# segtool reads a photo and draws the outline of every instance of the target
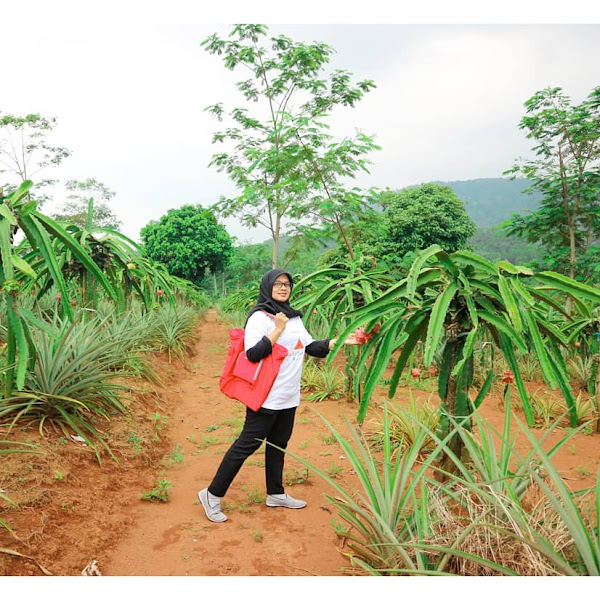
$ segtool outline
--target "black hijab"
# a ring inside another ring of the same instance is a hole
[[[259,294],[257,303],[250,311],[247,316],[246,322],[251,315],[258,311],[263,311],[274,315],[281,312],[289,318],[297,316],[302,317],[302,312],[291,307],[289,302],[280,302],[273,299],[272,295],[273,284],[278,277],[283,274],[287,275],[293,289],[293,280],[292,276],[289,272],[282,269],[273,269],[265,274],[262,279],[259,290]]]

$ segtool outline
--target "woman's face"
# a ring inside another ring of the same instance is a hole
[[[273,285],[272,292],[272,298],[279,302],[287,302],[290,296],[291,292],[291,286],[289,278],[286,274],[281,274],[283,275],[278,276]]]

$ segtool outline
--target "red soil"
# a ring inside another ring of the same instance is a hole
[[[278,575],[282,576],[341,575],[350,565],[331,523],[336,515],[325,498],[333,489],[313,472],[306,481],[287,486],[290,493],[309,502],[303,511],[265,507],[263,456],[261,450],[246,462],[223,503],[229,520],[222,524],[209,523],[197,501],[197,491],[206,486],[242,422],[244,407],[219,393],[218,380],[228,344],[227,326],[217,321],[214,311],[200,325],[196,353],[184,365],[176,360],[169,364],[164,358],[156,359],[156,368],[166,382],[165,388],[147,388],[143,402],[133,395],[134,420],[119,419],[104,426],[117,451],[119,464],[105,456],[101,465],[89,448],[51,433],[42,440],[43,455],[4,455],[0,489],[21,506],[0,513],[0,517],[12,527],[14,536],[0,527],[0,547],[15,550],[31,559],[0,554],[0,575],[41,575],[40,565],[55,575],[78,575],[94,559],[101,574],[107,576],[209,576]],[[353,421],[357,406],[343,401],[317,404],[301,403],[289,449],[327,471],[333,467],[341,470],[336,480],[356,490],[353,474],[339,446],[330,442],[330,432],[316,413],[323,415],[342,433],[347,431],[345,419]],[[578,434],[556,457],[555,465],[574,490],[593,485],[598,467],[600,434]],[[140,498],[163,478],[172,483],[167,502],[146,502]],[[485,400],[483,414],[499,429],[504,413],[496,397]],[[285,470],[289,481],[306,478],[305,466],[288,456]],[[14,439],[40,441],[35,429],[17,430]],[[137,449],[132,446],[131,431],[138,435]],[[175,448],[184,460],[173,460]],[[155,413],[169,419],[152,418]]]

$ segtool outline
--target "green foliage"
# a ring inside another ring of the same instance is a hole
[[[224,272],[226,284],[227,292],[238,291],[244,286],[249,283],[254,283],[260,279],[260,274],[268,271],[271,267],[272,262],[271,249],[267,243],[260,244],[247,244],[233,247],[230,261],[225,268]]]
[[[547,251],[550,268],[584,280],[595,274],[600,248],[597,244],[600,234],[600,224],[596,218],[600,205],[600,87],[596,87],[581,104],[574,106],[559,86],[538,91],[525,103],[526,113],[519,126],[534,143],[535,158],[518,162],[508,173],[521,175],[530,180],[532,189],[542,194],[539,208],[527,215],[515,215],[504,224],[509,234],[542,244]]]
[[[474,252],[492,262],[498,262],[502,260],[508,261],[514,264],[539,267],[544,265],[544,248],[538,243],[530,243],[523,239],[508,236],[505,231],[496,229],[478,229],[468,242]]]
[[[446,251],[451,252],[464,248],[468,240],[475,232],[475,225],[465,210],[464,204],[454,193],[451,188],[434,184],[424,184],[415,188],[407,188],[400,192],[385,192],[381,194],[381,202],[384,206],[383,227],[383,234],[377,249],[377,256],[393,266],[408,252],[422,250],[435,243]]]
[[[340,518],[348,525],[348,529],[338,528],[338,534],[345,538],[353,565],[371,569],[407,568],[417,572],[423,569],[428,562],[425,552],[419,552],[416,557],[404,547],[405,543],[416,543],[427,533],[414,528],[415,521],[410,516],[424,516],[428,513],[419,506],[428,499],[422,496],[420,501],[416,494],[423,490],[422,482],[426,477],[427,470],[440,450],[435,450],[423,462],[421,448],[426,436],[422,429],[412,447],[394,457],[389,432],[389,420],[383,419],[383,460],[376,456],[362,436],[348,423],[349,441],[321,416],[340,446],[352,470],[356,472],[358,479],[357,487],[348,491],[337,480],[300,457],[288,452],[332,486],[336,493],[326,497],[338,512]]]
[[[433,431],[437,430],[439,418],[439,407],[431,402],[431,397],[424,402],[418,402],[410,391],[410,401],[407,407],[397,404],[387,403],[386,408],[389,421],[388,435],[394,451],[404,452],[416,443],[421,444],[421,453],[430,453],[435,446],[433,439],[421,440],[420,433],[424,426],[427,430]],[[369,438],[369,443],[377,447],[382,447],[384,430],[378,426]]]
[[[119,230],[122,223],[118,219],[110,207],[109,202],[116,194],[102,183],[94,178],[89,178],[84,181],[74,180],[69,180],[65,185],[68,201],[61,205],[58,212],[51,215],[54,220],[73,223],[81,229],[104,228]],[[94,211],[90,210],[92,205]]]
[[[4,187],[5,193],[9,194],[13,192],[23,183],[28,180],[35,180],[36,196],[28,191],[28,200],[36,199],[40,207],[49,196],[36,192],[56,183],[53,179],[45,178],[39,173],[48,168],[60,165],[62,161],[70,155],[70,151],[65,148],[51,145],[48,139],[52,134],[57,122],[56,118],[46,118],[39,114],[32,113],[22,117],[0,113],[0,173],[3,181],[0,182],[0,190]]]
[[[253,281],[247,284],[242,288],[236,291],[230,293],[220,301],[219,306],[223,312],[235,321],[235,326],[244,327],[247,313],[256,302],[259,294],[259,278],[255,277]]]
[[[352,470],[358,475],[358,486],[347,489],[333,477],[300,457],[288,452],[331,486],[335,493],[326,496],[346,526],[336,523],[335,532],[343,538],[353,568],[375,575],[438,575],[449,574],[472,575],[598,575],[600,566],[600,540],[598,526],[594,522],[600,512],[600,478],[594,491],[596,496],[590,515],[583,498],[567,489],[551,458],[576,434],[574,429],[544,451],[552,431],[548,431],[539,441],[518,421],[516,434],[511,433],[511,412],[507,404],[503,431],[499,433],[476,415],[478,436],[458,427],[450,437],[438,438],[432,430],[415,419],[416,440],[406,451],[393,453],[389,415],[383,410],[381,454],[374,454],[366,440],[348,422],[348,436],[343,436],[322,417],[342,448]],[[429,476],[436,471],[434,461],[441,452],[447,453],[458,469],[446,484]],[[448,442],[453,435],[461,435],[472,459],[467,466],[450,449]],[[517,445],[517,433],[525,434],[531,449],[523,455],[522,445]],[[426,440],[433,440],[432,454],[423,453]]]
[[[550,386],[559,387],[569,407],[572,424],[576,423],[575,404],[564,359],[558,348],[567,343],[567,338],[548,318],[542,307],[561,310],[565,297],[600,301],[600,291],[553,272],[535,272],[523,267],[516,267],[506,262],[494,264],[470,252],[459,251],[449,255],[436,245],[419,254],[407,277],[397,282],[375,300],[348,315],[349,325],[339,337],[344,338],[358,326],[371,323],[376,319],[384,321],[380,333],[365,350],[373,351],[373,358],[368,368],[361,364],[366,373],[359,422],[364,418],[369,399],[397,349],[401,349],[391,381],[389,393],[393,397],[402,372],[419,341],[423,342],[424,365],[429,367],[442,347],[444,355],[439,377],[440,398],[451,415],[468,418],[474,407],[480,404],[489,388],[484,382],[476,399],[470,399],[469,394],[473,381],[473,362],[477,339],[493,340],[513,372],[528,423],[533,426],[533,416],[515,351],[534,353],[539,361],[542,375]],[[490,381],[491,372],[484,381]]]
[[[71,428],[99,453],[100,446],[109,449],[95,427],[94,418],[99,417],[107,419],[113,414],[127,412],[119,397],[119,391],[129,389],[113,380],[125,361],[139,354],[133,346],[135,342],[135,331],[124,328],[118,331],[114,328],[107,328],[105,321],[97,318],[86,322],[80,320],[62,323],[57,319],[52,325],[35,318],[29,325],[31,354],[34,358],[27,371],[22,392],[0,400],[0,418],[11,419],[11,427],[22,421],[35,422],[41,431],[48,422],[61,428],[67,438]]]
[[[374,301],[385,287],[392,284],[385,269],[373,268],[371,261],[365,261],[358,251],[354,259],[341,262],[337,265],[319,270],[299,280],[294,287],[292,299],[293,304],[304,312],[311,330],[320,332],[323,337],[336,338],[339,331],[346,331],[354,321],[352,312]],[[360,387],[361,379],[357,375],[369,354],[373,339],[363,347],[344,345],[345,361],[346,395],[348,400],[360,397]],[[329,355],[329,362],[339,349],[339,344],[337,350]],[[379,320],[373,316],[372,326]]]
[[[162,306],[152,314],[147,335],[148,343],[159,350],[167,352],[170,363],[173,355],[183,360],[186,353],[195,338],[195,328],[199,314],[194,308],[182,305],[172,306],[167,304]]]
[[[341,220],[366,209],[361,193],[348,190],[339,180],[353,178],[357,172],[366,169],[365,155],[376,147],[371,138],[362,133],[336,141],[328,132],[324,121],[335,106],[354,106],[375,84],[368,80],[352,83],[350,73],[337,69],[325,76],[324,70],[334,49],[325,44],[295,42],[283,35],[267,38],[268,28],[263,25],[247,24],[235,26],[228,39],[221,39],[215,33],[201,43],[209,53],[221,56],[225,67],[232,70],[242,67],[246,79],[237,83],[237,87],[250,107],[259,107],[253,115],[245,108],[236,108],[227,113],[220,103],[207,108],[220,122],[227,116],[232,126],[214,134],[214,141],[224,145],[223,150],[213,155],[211,165],[226,172],[239,191],[239,196],[221,199],[217,207],[225,215],[234,215],[249,227],[263,226],[269,231],[273,241],[272,265],[276,267],[279,255],[279,240],[287,219],[297,222],[303,218],[318,219],[320,227],[326,221],[341,233],[344,225]]]
[[[157,501],[164,502],[168,502],[168,490],[172,488],[172,484],[166,479],[158,480],[156,487],[147,492],[141,493],[141,499],[153,502]]]
[[[82,264],[85,272],[95,279],[111,299],[116,300],[117,291],[83,246],[57,223],[39,212],[35,201],[28,200],[28,193],[32,186],[32,181],[25,181],[19,188],[0,202],[0,253],[1,265],[0,274],[5,295],[8,321],[7,334],[7,362],[9,366],[5,381],[5,396],[11,396],[14,384],[19,389],[23,389],[25,374],[31,354],[27,321],[21,313],[19,297],[37,285],[40,289],[37,295],[42,296],[53,286],[57,288],[62,318],[73,319],[73,313],[69,292],[62,270],[66,251]],[[13,245],[13,235],[18,229],[22,230],[32,251],[24,257]]]
[[[302,387],[307,393],[304,398],[306,401],[319,402],[326,400],[338,400],[343,396],[345,389],[345,384],[343,374],[335,367],[331,365],[312,362],[306,364],[303,371],[302,383]]]
[[[186,205],[178,209],[170,209],[158,222],[152,221],[142,229],[140,233],[147,254],[151,259],[163,263],[172,275],[200,284],[207,270],[214,272],[222,271],[230,259],[232,252],[232,242],[224,227],[218,223],[214,215],[200,206]]]

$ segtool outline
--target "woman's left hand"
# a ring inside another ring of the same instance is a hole
[[[357,338],[356,333],[352,333],[343,341],[344,345],[359,345],[363,342],[360,342]],[[329,345],[329,346],[330,351],[337,342],[338,342],[338,338],[334,338],[330,340]]]
[[[357,333],[353,332],[344,340],[344,344],[351,345],[359,345],[362,343],[357,337]]]

